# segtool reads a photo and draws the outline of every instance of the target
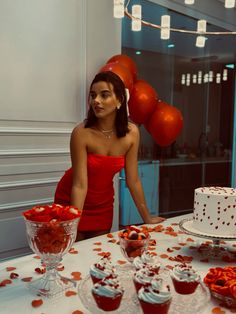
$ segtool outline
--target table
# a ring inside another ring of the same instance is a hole
[[[27,277],[35,277],[40,276],[35,272],[35,268],[40,266],[40,260],[35,258],[35,254],[19,257],[0,263],[0,282],[5,279],[9,278],[11,271],[7,271],[7,267],[15,267],[14,272],[20,275],[18,278],[12,280],[12,284],[0,288],[0,314],[28,314],[32,313],[39,314],[65,314],[80,313],[89,314],[90,312],[84,308],[80,300],[76,294],[69,297],[63,296],[53,299],[47,299],[43,298],[43,305],[35,309],[31,305],[32,300],[41,298],[30,293],[27,288],[25,283],[21,279]],[[162,224],[165,229],[169,226],[176,232],[152,232],[151,237],[156,240],[157,244],[155,248],[155,251],[164,265],[175,265],[177,262],[169,260],[169,257],[174,257],[178,255],[188,255],[192,254],[193,257],[192,266],[198,270],[203,278],[210,267],[234,265],[231,263],[226,263],[221,260],[210,260],[210,263],[203,260],[202,256],[196,254],[196,250],[191,250],[188,245],[183,245],[188,243],[193,244],[200,239],[177,232],[179,232],[178,222],[185,218],[190,218],[191,214],[168,219]],[[64,256],[62,263],[65,267],[61,274],[70,277],[72,272],[81,272],[81,277],[84,278],[88,275],[89,270],[89,266],[100,258],[99,254],[102,252],[110,252],[112,262],[116,264],[118,260],[124,260],[118,245],[115,243],[118,239],[116,231],[109,236],[105,235],[75,243],[73,246],[74,250],[71,254],[69,253]],[[218,301],[211,299],[205,310],[202,314],[207,314],[212,313],[212,309],[219,306]],[[221,307],[225,314],[231,313],[231,311]],[[153,228],[153,225],[148,226]]]

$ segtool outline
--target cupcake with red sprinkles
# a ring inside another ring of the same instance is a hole
[[[112,274],[109,276],[104,278],[93,286],[92,289],[92,294],[94,298],[98,307],[104,311],[113,311],[118,309],[120,305],[124,293],[124,289],[120,283],[117,276],[118,275]]]
[[[175,289],[177,293],[182,294],[190,294],[194,293],[200,282],[200,276],[195,269],[190,266],[191,265],[182,264],[178,264],[173,268],[170,274]]]

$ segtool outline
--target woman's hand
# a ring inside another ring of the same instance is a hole
[[[165,218],[157,216],[152,216],[148,217],[147,219],[145,219],[144,223],[147,224],[157,224],[162,222],[166,220]]]

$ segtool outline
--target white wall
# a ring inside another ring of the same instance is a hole
[[[12,254],[21,252],[27,244],[21,216],[22,211],[36,204],[48,203],[52,202],[56,184],[66,168],[70,166],[69,147],[69,140],[71,131],[77,122],[84,119],[86,112],[87,91],[91,80],[100,67],[114,54],[119,54],[121,50],[121,28],[120,21],[113,19],[113,1],[107,0],[96,1],[92,0],[49,0],[45,1],[37,0],[0,0],[0,128],[0,257]],[[116,229],[118,222],[116,215],[115,224]]]

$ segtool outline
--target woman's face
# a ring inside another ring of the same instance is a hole
[[[108,116],[116,113],[117,108],[120,104],[113,89],[113,85],[110,83],[105,82],[101,81],[101,82],[94,83],[91,88],[89,96],[89,103],[93,110],[96,116],[96,117],[100,118]]]

